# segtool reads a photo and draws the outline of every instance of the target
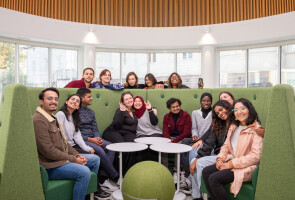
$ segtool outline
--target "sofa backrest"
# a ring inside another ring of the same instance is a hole
[[[292,87],[288,85],[278,85],[271,88],[213,89],[190,89],[176,90],[170,89],[148,90],[130,90],[134,97],[138,95],[151,102],[152,106],[158,108],[159,125],[162,129],[162,124],[163,116],[170,111],[166,107],[166,101],[172,97],[179,98],[182,102],[182,109],[186,111],[190,114],[195,110],[200,108],[200,98],[203,92],[208,92],[212,94],[213,98],[213,104],[217,101],[220,92],[227,91],[232,92],[236,99],[241,98],[247,98],[252,102],[258,113],[261,123],[266,129],[263,149],[257,187],[256,199],[292,199],[295,195],[294,184],[295,176],[295,112],[294,93]],[[37,155],[35,140],[33,129],[32,116],[38,105],[38,95],[43,88],[28,88],[19,84],[7,85],[3,91],[0,111],[0,196],[5,195],[17,194],[14,199],[19,199],[21,194],[22,199],[33,199],[32,194],[40,197],[42,190],[42,186]],[[115,111],[118,107],[119,100],[122,92],[128,91],[113,91],[101,89],[92,89],[93,102],[90,107],[95,111],[100,131],[104,130],[112,121]],[[59,108],[69,95],[76,93],[77,89],[60,88]],[[20,188],[18,184],[23,184]]]
[[[41,178],[34,132],[32,118],[32,114],[30,108],[30,104],[27,89],[24,85],[7,85],[4,89],[2,94],[0,108],[0,171],[1,175],[0,180],[0,199],[44,199]]]

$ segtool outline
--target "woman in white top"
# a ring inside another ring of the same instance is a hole
[[[212,118],[212,95],[206,92],[201,95],[200,102],[201,104],[201,108],[192,112],[192,138],[186,138],[182,140],[182,144],[193,146],[197,141],[201,140],[203,141],[209,136]],[[189,152],[185,153],[181,153],[181,163],[184,168],[184,171],[181,176],[188,177],[190,173],[190,169],[189,162],[190,164],[189,156]],[[184,193],[188,189],[186,185],[190,185],[190,183],[182,185],[183,191]],[[182,178],[183,182],[190,182],[186,178]],[[196,153],[197,152],[197,148],[195,148]]]
[[[81,133],[79,129],[80,123],[79,109],[82,103],[81,97],[77,94],[73,94],[68,97],[64,104],[60,109],[60,111],[56,113],[56,117],[61,124],[68,142],[71,146],[75,148],[78,152],[83,153],[89,153],[94,154],[94,149],[87,145],[85,143],[81,135]]]

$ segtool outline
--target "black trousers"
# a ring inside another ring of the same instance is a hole
[[[136,139],[136,134],[134,133],[128,133],[122,134],[117,131],[110,131],[112,132],[107,132],[103,134],[102,138],[113,143],[130,142],[134,142],[135,137]],[[133,152],[131,153],[122,153],[123,158],[122,159],[122,168],[123,177],[129,169],[135,164],[137,163],[137,152]],[[119,154],[120,153],[116,152],[114,161],[114,165],[117,171],[119,171]]]
[[[212,200],[226,200],[230,199],[224,187],[224,185],[230,183],[234,181],[234,173],[229,169],[223,170],[219,170],[217,169],[215,164],[214,164],[204,168],[202,174],[205,184],[206,187],[209,193]]]

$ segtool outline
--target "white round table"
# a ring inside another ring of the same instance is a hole
[[[154,144],[150,146],[150,149],[154,150],[159,152],[159,162],[161,162],[161,153],[177,153],[177,189],[174,196],[174,200],[184,200],[186,197],[185,193],[179,192],[179,183],[180,165],[180,153],[188,152],[191,151],[192,147],[187,145],[176,143],[162,143],[160,144]]]
[[[171,140],[167,138],[161,137],[139,137],[141,138],[136,138],[134,141],[138,143],[141,143],[149,145],[156,144],[167,143],[171,142]]]
[[[124,142],[122,143],[115,143],[107,145],[106,148],[109,150],[119,152],[119,160],[120,164],[119,167],[119,171],[120,189],[112,193],[112,197],[116,200],[123,200],[122,191],[121,193],[122,177],[122,152],[135,152],[144,150],[148,148],[149,147],[145,144],[132,142]]]

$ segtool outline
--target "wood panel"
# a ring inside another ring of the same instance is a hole
[[[203,25],[225,23],[253,19],[295,11],[295,0],[0,0],[0,7],[2,7],[30,14],[51,18],[76,22],[95,24],[119,26],[150,27],[166,27],[189,26]]]

